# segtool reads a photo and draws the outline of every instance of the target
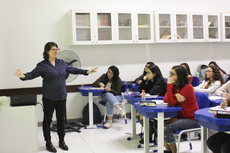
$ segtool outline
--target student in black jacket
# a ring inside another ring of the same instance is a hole
[[[140,85],[139,86],[139,91],[141,94],[142,90],[145,90],[145,93],[150,93],[148,94],[153,95],[164,96],[166,92],[166,84],[163,77],[161,72],[158,66],[156,65],[152,65],[148,67],[146,71],[147,73],[143,78]],[[149,128],[149,137],[150,143],[152,140],[152,135],[155,131],[153,128],[153,123],[151,120],[149,123],[150,127]],[[143,117],[138,113],[137,112],[137,117],[141,125],[143,126]],[[142,139],[138,142],[143,143],[143,139]]]

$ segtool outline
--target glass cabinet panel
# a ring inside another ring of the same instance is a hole
[[[151,40],[151,27],[150,14],[138,14],[137,18],[138,17],[137,21],[138,19],[138,40]]]
[[[209,39],[218,39],[219,37],[218,32],[219,30],[218,23],[219,25],[218,20],[218,16],[214,15],[209,15],[208,18],[208,33]]]
[[[176,39],[188,39],[188,15],[177,14],[176,17],[176,28],[177,26],[176,31]]]
[[[75,14],[76,20],[76,41],[91,41],[91,33],[90,24],[91,26],[90,19],[90,14],[88,13],[77,13]]]
[[[159,14],[159,39],[171,39],[171,18],[170,14]]]
[[[230,16],[226,16],[224,17],[224,21],[225,23],[224,22],[225,28],[225,39],[230,39]]]
[[[132,40],[132,22],[131,13],[118,13],[118,26],[117,24],[119,31],[119,40]]]
[[[203,20],[203,15],[194,15],[192,16],[193,22],[193,39],[204,39],[204,32],[203,25],[204,27],[203,22],[204,18]]]
[[[97,13],[97,18],[98,34],[98,40],[102,41],[107,40],[112,40],[112,34],[111,19],[111,14],[109,13]]]

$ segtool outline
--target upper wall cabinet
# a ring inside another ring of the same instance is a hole
[[[192,27],[192,42],[219,42],[221,41],[220,30],[220,14],[218,13],[191,13]]]
[[[190,42],[190,33],[191,26],[188,12],[177,12],[159,11],[155,11],[155,39],[156,43],[175,42]]]
[[[115,42],[115,38],[114,17],[114,13],[113,11],[109,11],[83,10],[75,10],[73,9],[69,11],[70,34],[70,45],[74,45],[95,44],[114,44]]]
[[[128,11],[118,10],[120,11],[115,11],[115,17],[116,37],[116,43],[121,44],[128,44],[133,43],[131,44],[144,43],[154,43],[154,39],[153,22],[153,12],[151,11]]]
[[[225,42],[230,42],[230,13],[221,13],[221,22],[222,36],[222,41]]]

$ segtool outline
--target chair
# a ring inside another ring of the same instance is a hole
[[[195,76],[193,76],[193,82],[191,83],[193,87],[195,87],[199,85],[199,78]]]
[[[166,85],[167,85],[168,78],[164,78]]]
[[[125,92],[127,91],[128,85],[126,81],[121,81],[121,89],[122,101],[119,103],[120,107],[121,105],[124,111],[125,111],[125,105],[127,101],[124,97]],[[103,123],[104,126],[105,122],[107,114],[107,110],[105,109],[105,110],[104,118]],[[102,101],[99,101],[99,105],[100,104],[104,106],[106,106],[106,103]],[[127,122],[126,113],[124,117],[125,117],[125,124],[127,124]],[[117,119],[119,119],[119,112],[117,109]]]
[[[205,93],[195,92],[196,100],[199,107],[199,109],[205,108],[209,107],[210,103],[210,101],[207,93]],[[180,142],[181,136],[184,133],[188,133],[188,138],[189,142],[190,150],[192,150],[192,146],[190,138],[190,133],[193,132],[201,131],[201,127],[197,128],[194,128],[182,130],[178,130],[174,131],[175,132],[173,133],[178,135],[178,142],[177,149],[177,153],[179,153]]]

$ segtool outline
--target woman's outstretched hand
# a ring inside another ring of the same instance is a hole
[[[98,68],[97,66],[96,68],[94,68],[86,72],[89,74],[95,73]]]
[[[16,69],[14,73],[14,75],[18,76],[20,78],[25,78],[25,74],[24,76],[20,69]]]

